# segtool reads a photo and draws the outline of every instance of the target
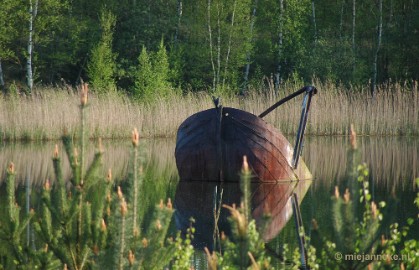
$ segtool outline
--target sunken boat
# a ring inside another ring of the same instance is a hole
[[[254,181],[263,182],[268,182],[284,180],[300,180],[312,178],[308,168],[300,157],[308,114],[312,97],[317,91],[313,86],[306,86],[274,104],[258,116],[245,111],[220,105],[218,99],[214,99],[214,108],[201,111],[187,118],[180,126],[177,133],[175,155],[180,181],[217,181],[236,182],[240,180],[240,174],[244,155],[247,157]],[[293,147],[282,133],[262,118],[281,105],[300,95],[304,95],[301,116],[295,145]]]

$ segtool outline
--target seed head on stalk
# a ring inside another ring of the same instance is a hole
[[[243,156],[242,171],[242,173],[246,175],[250,174],[249,165],[247,160],[247,156]]]
[[[131,251],[133,250],[129,250],[128,256],[128,260],[131,267],[133,265],[135,261],[135,256],[133,252]]]
[[[59,152],[58,144],[55,144],[54,153],[53,154],[53,158],[56,159],[58,158]]]
[[[15,172],[15,166],[13,162],[10,162],[8,168],[8,173],[10,174],[14,174]]]
[[[357,149],[357,144],[356,137],[357,135],[355,131],[354,126],[352,123],[350,126],[350,142],[352,149]]]
[[[86,105],[88,101],[88,84],[83,82],[82,87],[80,98],[80,103],[82,107],[86,106]]]
[[[134,147],[137,147],[139,142],[139,134],[137,128],[134,128],[133,132],[132,130],[132,143]]]
[[[112,171],[109,167],[106,179],[106,182],[109,183],[112,181]]]
[[[128,210],[127,208],[127,204],[125,200],[125,198],[122,198],[120,203],[120,207],[121,215],[124,216],[126,215]]]

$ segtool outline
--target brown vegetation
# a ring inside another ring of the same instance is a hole
[[[370,96],[368,87],[357,89],[349,89],[330,83],[313,82],[320,91],[313,100],[306,133],[314,135],[348,135],[350,123],[354,123],[359,135],[419,135],[419,93],[400,84],[382,85],[374,98]],[[90,137],[115,138],[129,137],[127,131],[136,126],[142,137],[174,137],[180,123],[192,114],[201,110],[213,107],[210,96],[206,94],[189,94],[182,96],[175,96],[146,103],[135,101],[124,95],[112,92],[99,96],[92,94],[89,101],[91,108],[87,116],[89,120]],[[31,97],[0,97],[0,139],[5,140],[47,140],[60,138],[64,129],[71,134],[78,134],[79,111],[76,105],[79,101],[76,93],[54,88],[36,89]],[[225,97],[222,105],[243,109],[257,115],[281,98],[301,87],[299,83],[285,83],[282,88],[287,90],[276,93],[271,89],[251,91],[246,97]],[[294,100],[283,105],[270,114],[265,119],[286,134],[295,134],[300,116],[301,100]]]

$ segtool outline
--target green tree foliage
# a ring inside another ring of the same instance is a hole
[[[36,73],[36,82],[47,83],[57,83],[63,80],[73,82],[78,81],[81,75],[81,70],[85,67],[87,60],[87,56],[93,45],[97,43],[99,31],[99,23],[96,18],[99,10],[95,12],[94,17],[87,17],[86,10],[80,10],[77,5],[78,1],[58,0],[39,0],[38,14],[34,23],[35,35],[34,39],[35,53],[34,66]]]
[[[22,38],[22,32],[25,32],[23,25],[27,16],[24,8],[25,4],[24,1],[5,0],[1,2],[0,15],[0,90],[4,90],[5,84],[7,83],[8,77],[16,77],[16,70],[9,70],[11,65],[12,66],[19,62],[19,47],[16,46],[17,41]]]
[[[1,5],[0,14],[0,59],[5,60],[16,60],[16,50],[13,49],[13,44],[19,37],[19,30],[23,30],[15,25],[22,22],[25,18],[24,10],[22,7],[24,1],[3,0]]]
[[[7,190],[6,212],[7,220],[3,221],[0,231],[0,237],[7,245],[6,247],[2,247],[2,251],[7,254],[6,256],[6,264],[11,268],[15,267],[20,264],[23,264],[26,258],[24,249],[24,245],[22,242],[24,231],[30,220],[35,215],[33,211],[21,218],[20,213],[21,208],[19,206],[16,202],[15,195],[15,171],[14,164],[10,163],[7,170],[7,176],[6,180]]]
[[[419,5],[417,1],[383,1],[382,28],[382,45],[377,55],[377,27],[379,20],[378,5],[374,2],[357,1],[356,9],[355,48],[352,48],[352,1],[269,0],[265,1],[245,0],[201,0],[197,1],[185,0],[152,1],[144,0],[97,0],[93,1],[81,0],[70,1],[38,0],[39,4],[34,26],[34,51],[33,66],[35,73],[35,83],[59,83],[63,80],[74,84],[87,73],[100,88],[119,87],[129,91],[135,87],[137,60],[144,46],[151,51],[160,46],[161,38],[164,37],[170,71],[169,82],[187,89],[209,90],[234,93],[242,83],[245,66],[250,63],[249,81],[259,80],[261,75],[269,77],[281,67],[281,79],[285,80],[296,73],[307,81],[313,76],[347,84],[366,84],[372,77],[372,66],[377,56],[377,84],[390,80],[419,80],[418,62],[419,38],[416,30],[419,26]],[[13,80],[24,81],[28,27],[28,2],[5,0],[0,3],[0,59],[6,85],[10,85]],[[103,18],[101,9],[106,6],[108,18]],[[113,22],[109,14],[113,14],[119,21]],[[315,19],[312,12],[312,1],[315,6]],[[96,69],[103,68],[103,72],[92,72]],[[280,2],[284,7],[280,16]],[[251,32],[251,24],[255,21]],[[92,62],[97,64],[94,69]]]
[[[116,54],[112,50],[113,34],[116,21],[116,17],[109,11],[103,9],[100,16],[100,22],[102,30],[101,41],[91,50],[91,57],[87,67],[88,75],[95,91],[104,92],[116,90],[115,76],[116,74]]]
[[[138,70],[136,74],[135,86],[134,91],[134,96],[146,99],[151,97],[153,93],[153,76],[152,67],[149,55],[146,48],[144,46],[138,58],[139,63]]]
[[[155,88],[158,95],[163,96],[168,96],[170,93],[170,88],[169,77],[170,75],[168,57],[166,49],[162,38],[158,50],[155,55],[153,59],[153,71],[155,78]]]
[[[139,65],[138,66],[135,78],[135,87],[133,92],[135,97],[144,100],[151,100],[157,98],[164,98],[174,93],[170,78],[172,74],[169,67],[169,61],[166,49],[163,40],[161,40],[157,53],[149,53],[144,46],[138,58]]]
[[[243,68],[247,62],[247,54],[249,50],[250,42],[249,43],[251,0],[242,1],[233,0],[225,1],[215,0],[213,1],[207,1],[199,7],[203,9],[198,16],[202,15],[207,20],[202,22],[202,17],[197,18],[199,25],[200,23],[202,33],[194,33],[197,40],[201,45],[205,44],[203,50],[199,50],[199,54],[193,53],[190,60],[199,66],[198,74],[203,80],[204,84],[211,86],[212,91],[219,92],[236,92],[239,81],[242,76]],[[193,4],[188,4],[194,8]]]

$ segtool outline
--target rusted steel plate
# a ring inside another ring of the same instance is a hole
[[[287,179],[294,180],[312,178],[303,161],[296,170],[291,167],[293,148],[284,136],[271,125],[255,115],[241,110],[226,107],[221,111],[215,108],[196,113],[185,120],[180,126],[178,130],[175,154],[178,171],[181,180],[205,181],[239,181],[242,164],[243,156],[247,156],[254,180],[265,182],[269,182]]]

